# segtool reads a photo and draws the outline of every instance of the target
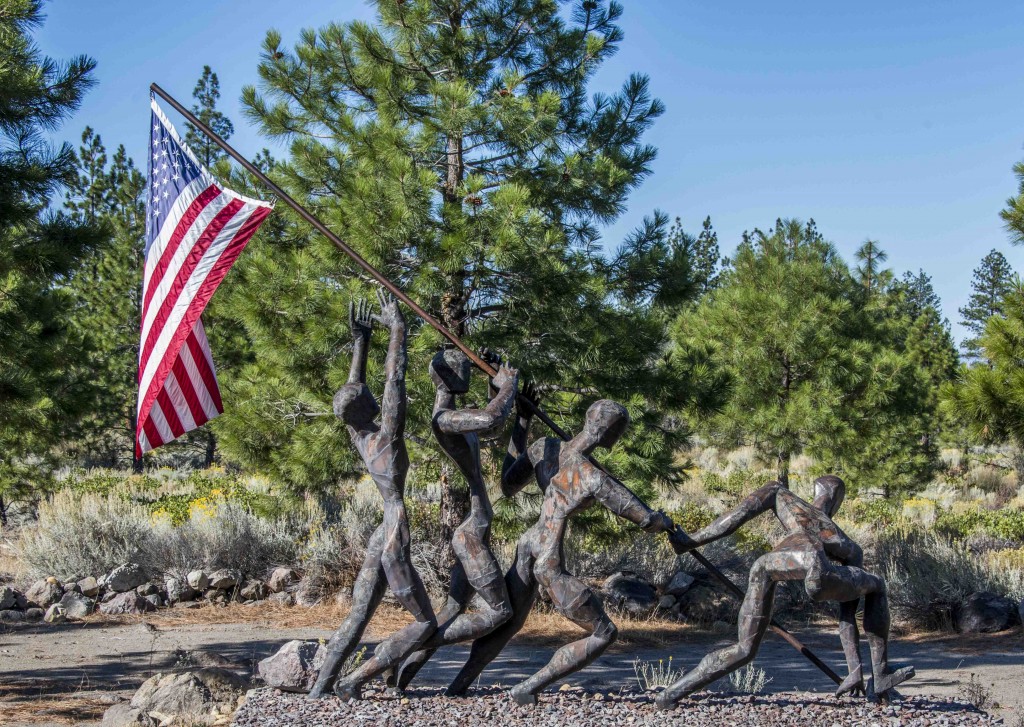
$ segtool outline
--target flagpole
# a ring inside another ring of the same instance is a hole
[[[322,234],[373,278],[464,353],[479,369],[493,377],[497,372],[494,368],[468,346],[454,333],[433,317],[307,210],[211,129],[157,84],[151,83],[151,91],[161,97],[188,121],[261,182],[302,218]],[[837,684],[841,684],[843,679],[791,634],[773,621],[770,627],[813,663]],[[744,595],[742,590],[701,554],[695,550],[689,553],[732,593],[742,599]],[[534,414],[564,441],[571,440],[572,436],[555,423],[540,407],[529,402]],[[589,461],[606,474],[610,475],[601,464],[589,457]]]

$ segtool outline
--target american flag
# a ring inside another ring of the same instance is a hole
[[[223,412],[212,355],[200,316],[223,278],[272,208],[271,203],[250,199],[220,186],[183,142],[153,98],[149,155],[149,178],[141,334],[138,377],[139,389],[136,450],[140,455],[191,431]]]

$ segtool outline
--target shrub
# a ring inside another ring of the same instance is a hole
[[[673,668],[673,659],[670,655],[669,660],[659,659],[657,663],[645,661],[635,658],[633,662],[634,671],[638,685],[642,690],[649,691],[662,687],[668,687],[680,679],[686,671],[682,668],[677,669]]]
[[[1019,600],[1024,594],[1024,571],[1001,568],[985,558],[979,558],[970,553],[963,544],[920,529],[907,529],[881,534],[876,544],[877,571],[887,582],[890,606],[896,617],[915,627],[947,629],[951,628],[955,611],[972,592],[989,591]]]
[[[67,490],[40,504],[37,526],[23,528],[17,550],[27,576],[34,578],[54,576],[62,580],[104,574],[121,563],[136,560],[151,544],[153,536],[147,511],[114,495],[80,494]]]
[[[757,694],[761,692],[767,684],[771,682],[772,678],[768,677],[763,669],[756,667],[752,664],[748,665],[729,674],[729,680],[735,691],[747,694]]]

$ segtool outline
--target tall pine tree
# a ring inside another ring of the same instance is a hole
[[[1024,160],[1014,165],[1014,172],[1018,181],[1018,193],[1007,200],[1005,209],[1001,211],[1001,216],[1005,223],[1012,243],[1017,245],[1024,244]]]
[[[600,227],[622,214],[628,194],[648,175],[655,150],[641,141],[644,132],[662,111],[644,76],[632,75],[617,94],[588,94],[590,79],[621,41],[618,3],[579,1],[567,17],[553,0],[506,0],[407,2],[377,0],[377,22],[336,24],[304,32],[294,50],[285,49],[277,32],[267,33],[259,86],[242,92],[248,113],[266,135],[290,142],[290,157],[276,166],[273,175],[368,259],[460,336],[500,351],[547,389],[553,412],[574,430],[586,405],[600,395],[622,398],[634,415],[633,437],[616,454],[620,471],[639,487],[681,475],[672,455],[681,434],[660,408],[686,401],[691,391],[674,365],[662,358],[664,331],[653,311],[665,280],[649,285],[636,277],[635,255],[666,256],[664,217],[648,220],[628,243],[636,252],[605,259],[600,253]],[[241,314],[258,356],[232,381],[232,395],[245,409],[217,422],[225,450],[237,459],[278,473],[297,487],[324,488],[359,470],[340,428],[330,415],[330,395],[346,378],[347,302],[370,291],[345,260],[303,225],[290,219],[284,227],[269,230],[245,261],[235,286]],[[427,446],[417,461],[439,463],[427,426],[432,395],[426,364],[441,339],[419,328],[410,347],[411,438]],[[449,528],[461,518],[454,477],[443,481],[443,523]]]
[[[874,240],[868,239],[856,250],[855,257],[859,264],[856,271],[861,283],[870,294],[885,287],[887,281],[885,275],[889,272],[882,267],[888,257],[887,253],[881,249],[878,242]]]
[[[960,308],[961,324],[973,334],[961,343],[967,361],[978,361],[981,354],[980,338],[990,317],[1003,313],[1003,301],[1012,288],[1013,270],[1003,254],[994,249],[983,258],[979,267],[974,270],[971,285],[972,293],[966,305]]]
[[[64,285],[82,259],[102,238],[92,226],[80,224],[63,214],[47,212],[48,202],[74,179],[74,155],[68,144],[53,150],[44,142],[44,133],[55,130],[77,107],[92,82],[93,61],[82,55],[62,64],[41,54],[30,39],[30,32],[42,22],[41,3],[33,0],[11,0],[0,14],[0,145],[0,521],[5,521],[10,501],[30,494],[46,480],[45,453],[57,442],[90,399],[89,372],[82,366],[85,344],[69,322],[73,299]]]
[[[196,101],[191,110],[194,115],[223,139],[228,140],[235,131],[231,120],[216,107],[220,98],[220,83],[217,75],[210,66],[204,65],[202,74],[193,90],[193,97]],[[185,142],[199,157],[205,166],[209,167],[226,156],[212,141],[191,124],[186,122],[186,131]]]

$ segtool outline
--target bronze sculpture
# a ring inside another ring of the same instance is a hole
[[[452,544],[457,560],[452,570],[448,600],[438,616],[438,629],[419,651],[405,660],[396,676],[397,686],[403,690],[438,647],[476,639],[494,630],[513,616],[509,597],[500,567],[490,547],[490,530],[493,513],[481,468],[479,436],[501,428],[511,412],[518,387],[518,371],[501,364],[490,386],[491,399],[485,409],[457,409],[455,397],[469,390],[471,368],[468,358],[458,349],[446,349],[439,352],[431,362],[430,373],[436,389],[432,426],[436,439],[443,450],[455,463],[467,481],[470,493],[470,512],[454,533]],[[481,597],[482,609],[471,613],[464,612],[474,591]],[[492,357],[491,363],[501,363]]]
[[[860,597],[865,601],[863,623],[870,649],[874,692],[884,700],[891,689],[914,675],[912,666],[891,671],[888,663],[889,611],[884,580],[862,569],[863,551],[832,520],[845,495],[845,485],[839,477],[829,475],[816,479],[813,505],[805,502],[780,483],[771,482],[745,498],[735,510],[725,514],[687,539],[679,550],[684,552],[727,536],[751,519],[771,510],[788,533],[771,551],[757,560],[751,570],[748,589],[740,611],[738,643],[707,655],[698,666],[657,696],[656,703],[660,709],[670,709],[681,698],[697,691],[753,660],[770,623],[775,587],[781,580],[803,580],[808,595],[815,601],[840,601],[840,632],[849,672],[837,694],[864,690],[855,615]]]
[[[353,339],[353,357],[348,381],[334,396],[334,413],[345,422],[351,437],[384,501],[384,520],[370,538],[363,564],[354,585],[350,612],[328,643],[326,660],[310,693],[311,698],[322,697],[335,681],[344,661],[356,646],[388,587],[416,621],[398,633],[390,648],[408,653],[435,630],[437,622],[425,587],[411,562],[409,524],[404,502],[404,486],[410,463],[404,439],[407,401],[405,383],[407,361],[405,320],[395,299],[380,292],[381,315],[374,316],[365,300],[355,309],[350,305],[349,316]],[[386,383],[380,407],[366,384],[366,364],[374,319],[388,327],[390,334],[386,363]],[[380,412],[380,425],[375,421]]]
[[[563,542],[568,520],[575,513],[596,502],[651,533],[667,532],[675,539],[677,528],[663,512],[652,510],[621,483],[597,468],[588,458],[597,447],[612,448],[628,426],[628,414],[624,407],[606,399],[594,403],[588,410],[583,431],[569,442],[553,438],[541,439],[526,447],[535,394],[529,386],[517,402],[518,415],[502,471],[502,491],[510,497],[535,478],[544,495],[540,519],[518,542],[514,564],[505,577],[512,600],[513,618],[473,644],[468,661],[447,691],[461,695],[525,623],[540,586],[544,588],[562,614],[589,632],[588,636],[560,648],[545,667],[511,690],[512,697],[520,704],[534,704],[540,691],[562,678],[587,666],[615,641],[617,629],[604,610],[600,597],[566,570],[564,565]]]

